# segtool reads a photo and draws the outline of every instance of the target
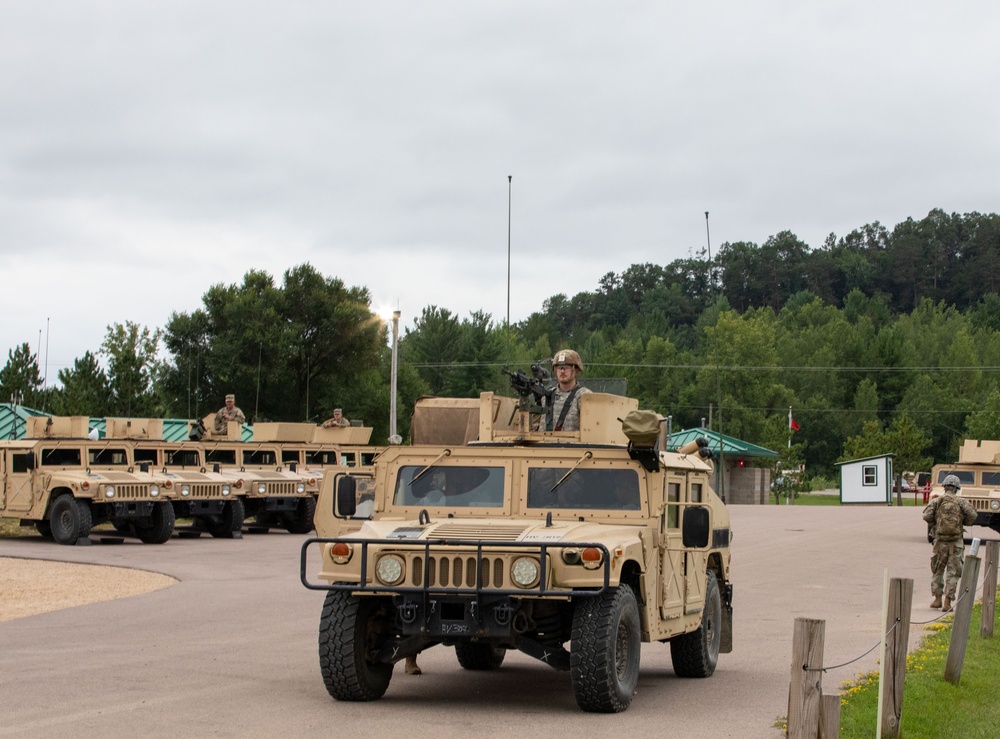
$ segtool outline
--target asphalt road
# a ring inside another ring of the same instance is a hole
[[[13,620],[0,625],[0,736],[194,736],[239,737],[384,736],[531,735],[584,737],[612,731],[619,736],[779,737],[773,723],[786,714],[794,618],[799,616],[826,620],[826,665],[840,664],[860,655],[880,641],[883,574],[915,579],[913,621],[925,621],[941,613],[929,610],[929,547],[918,507],[733,506],[734,652],[721,656],[715,676],[704,680],[680,679],[673,674],[667,645],[643,645],[639,688],[629,711],[616,715],[585,714],[577,709],[568,676],[523,655],[511,652],[499,672],[479,673],[461,670],[450,648],[436,647],[421,655],[422,676],[406,676],[399,664],[385,698],[369,704],[337,703],[327,696],[320,677],[316,652],[317,628],[323,594],[305,589],[297,579],[301,537],[280,533],[247,536],[242,540],[174,539],[163,545],[123,544],[65,548],[37,538],[0,539],[0,555],[147,568],[177,577],[180,584],[148,594]],[[856,663],[823,674],[824,691],[835,692],[842,682],[876,667],[877,649]],[[922,627],[912,626],[911,643],[918,643]],[[974,535],[993,536],[988,530],[974,529]]]

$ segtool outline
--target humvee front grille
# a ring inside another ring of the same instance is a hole
[[[990,505],[991,501],[988,499],[979,498],[977,499],[971,499],[972,504],[977,511],[991,511]]]
[[[132,500],[143,499],[148,499],[151,497],[149,493],[150,489],[150,485],[140,484],[114,484],[116,499]]]
[[[293,482],[270,482],[266,484],[265,496],[296,496],[300,495],[297,491],[297,483]],[[257,492],[259,483],[250,483],[247,487],[249,496],[257,496],[261,495]]]
[[[190,487],[190,497],[200,499],[215,499],[222,498],[221,485],[215,484],[192,484]]]
[[[428,587],[476,588],[476,556],[456,555],[454,556],[430,556],[428,571]],[[506,585],[504,578],[505,571],[504,560],[500,557],[483,557],[479,562],[483,589],[503,589]],[[411,580],[414,587],[422,587],[424,583],[424,556],[414,556],[411,562]]]

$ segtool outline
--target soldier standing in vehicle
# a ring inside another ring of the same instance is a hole
[[[943,482],[944,494],[930,502],[924,509],[923,519],[934,528],[933,550],[931,559],[932,579],[931,587],[934,598],[929,607],[950,611],[957,587],[962,575],[964,560],[964,526],[973,524],[978,514],[972,504],[957,495],[961,485],[956,475],[947,475]]]
[[[235,421],[241,424],[246,422],[244,414],[240,408],[235,405],[235,394],[227,394],[225,397],[225,405],[216,413],[214,421],[214,432],[221,434],[227,432],[227,425],[229,421]]]
[[[350,427],[350,421],[342,416],[342,409],[336,407],[333,412],[333,416],[322,423],[323,428]]]
[[[579,384],[577,378],[583,371],[583,365],[579,354],[575,350],[566,349],[557,351],[552,361],[553,369],[558,385],[554,386],[546,424],[548,429],[555,431],[580,431],[580,395],[592,392]]]

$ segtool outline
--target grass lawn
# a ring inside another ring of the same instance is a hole
[[[1000,736],[1000,700],[997,695],[997,686],[1000,679],[1000,633],[990,640],[979,636],[982,607],[978,603],[974,608],[965,660],[959,684],[954,686],[943,678],[951,633],[952,615],[930,626],[921,647],[908,655],[906,670],[900,735],[906,739],[939,739],[943,737],[984,738]],[[877,721],[878,689],[878,673],[861,676],[856,682],[842,684],[841,731],[839,737],[865,739],[875,736]]]
[[[792,500],[791,505],[827,506],[832,505],[840,505],[840,498],[839,494],[834,494],[802,493]],[[913,493],[903,495],[903,506],[912,507],[914,506],[923,507],[922,497],[918,496],[915,501]],[[770,504],[775,505],[775,499],[774,495],[769,495]],[[785,500],[783,497],[778,505],[786,505]],[[896,506],[896,499],[894,494],[892,504]]]

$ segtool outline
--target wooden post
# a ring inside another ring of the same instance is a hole
[[[1000,541],[988,541],[986,545],[985,571],[982,594],[981,628],[980,633],[981,637],[990,638],[994,636],[995,606],[996,608],[998,554],[1000,550]]]
[[[787,736],[791,739],[817,739],[820,721],[820,708],[822,693],[822,670],[824,654],[825,621],[805,618],[796,618],[794,624],[789,697]]]
[[[841,695],[837,694],[823,694],[821,701],[821,709],[819,733],[819,739],[838,739],[840,734]]]
[[[906,661],[908,650],[909,627],[911,618],[913,579],[892,578],[889,583],[888,606],[885,622],[883,627],[886,638],[884,658],[881,667],[882,675],[880,684],[885,688],[881,692],[881,737],[899,737],[903,697]]]
[[[958,600],[955,606],[951,637],[943,679],[956,685],[959,684],[966,650],[981,561],[979,555],[970,555],[965,558],[963,573],[956,596]]]

